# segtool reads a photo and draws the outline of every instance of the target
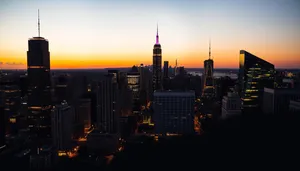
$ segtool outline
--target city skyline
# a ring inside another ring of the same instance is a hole
[[[142,63],[149,66],[152,62],[152,47],[155,42],[156,24],[159,23],[160,41],[164,49],[162,61],[169,61],[171,66],[175,66],[175,60],[178,59],[179,65],[183,65],[188,68],[203,68],[203,61],[208,58],[208,41],[212,39],[212,56],[215,62],[215,68],[238,68],[239,50],[249,51],[265,60],[274,64],[276,68],[300,68],[300,51],[296,48],[300,46],[300,35],[297,30],[300,30],[299,12],[300,2],[291,0],[287,1],[243,1],[235,2],[230,0],[226,1],[171,1],[167,0],[146,2],[134,1],[75,1],[33,1],[0,1],[0,8],[0,68],[7,69],[26,69],[27,39],[38,36],[37,21],[37,9],[40,9],[41,17],[41,36],[49,40],[49,47],[51,63],[51,69],[103,68],[116,67],[128,67]]]

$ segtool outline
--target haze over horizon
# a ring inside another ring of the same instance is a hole
[[[158,22],[160,41],[162,48],[162,60],[169,60],[173,67],[177,58],[179,64],[188,68],[203,68],[203,61],[208,58],[208,51],[209,39],[211,39],[212,51],[216,68],[238,68],[239,60],[239,51],[243,49],[275,65],[276,68],[300,68],[300,1],[294,0],[267,0],[263,1],[255,0],[250,1],[244,0],[237,1],[231,0],[211,0],[195,1],[191,0],[181,1],[177,0],[147,1],[125,0],[103,0],[99,1],[93,0],[68,0],[62,1],[56,0],[48,1],[26,0],[22,1],[12,0],[2,0],[0,4],[0,68],[7,69],[25,69],[26,65],[28,45],[28,39],[37,35],[37,9],[40,9],[41,27],[41,36],[49,40],[49,49],[52,69],[107,68],[129,67],[140,64],[151,65],[152,61],[152,50],[155,42],[156,28]]]

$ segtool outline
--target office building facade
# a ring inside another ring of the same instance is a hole
[[[237,92],[228,92],[226,97],[225,95],[222,100],[222,118],[227,118],[236,115],[241,114],[241,100]]]
[[[53,144],[56,150],[61,151],[65,151],[71,149],[72,145],[72,132],[73,124],[72,120],[74,116],[74,108],[68,105],[67,101],[63,101],[60,105],[56,105],[53,107],[51,115],[52,119],[52,136]]]
[[[270,88],[274,88],[274,65],[248,52],[244,50],[240,50],[239,79],[238,77],[240,87],[239,91],[242,101],[242,111],[245,113],[254,113],[262,110],[263,97],[264,87]]]
[[[119,114],[120,116],[119,109],[118,86],[116,82],[114,82],[114,78],[112,74],[108,74],[107,76],[106,74],[98,84],[99,90],[97,96],[97,101],[99,106],[99,110],[97,113],[97,125],[98,129],[104,132],[113,133],[118,133],[119,129]]]
[[[296,89],[284,88],[275,89],[269,88],[264,88],[263,105],[263,112],[266,114],[280,115],[284,115],[289,113],[289,110],[290,100],[295,100],[300,99],[300,91]]]
[[[154,125],[155,133],[160,134],[168,134],[166,133],[175,134],[190,134],[194,133],[194,113],[195,91],[182,92],[162,91],[154,92],[154,100],[153,104],[154,110]]]

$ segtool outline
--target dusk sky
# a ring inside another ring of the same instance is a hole
[[[49,40],[51,68],[89,68],[128,67],[143,63],[149,66],[152,62],[152,50],[155,42],[156,28],[158,22],[160,41],[162,48],[162,60],[168,60],[173,66],[177,57],[179,65],[187,67],[203,68],[203,61],[208,58],[208,51],[209,39],[211,39],[212,53],[216,68],[238,68],[239,61],[239,50],[243,49],[274,64],[276,68],[300,68],[300,0],[294,0],[167,0],[153,0],[149,1],[137,0],[55,0],[48,1],[39,0],[0,0],[0,68],[26,68],[26,62],[28,46],[28,39],[37,35],[37,12],[40,8],[41,28],[41,36]]]

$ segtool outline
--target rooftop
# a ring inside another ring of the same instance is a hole
[[[42,37],[34,37],[29,39],[30,40],[43,40],[48,41],[48,40]]]

